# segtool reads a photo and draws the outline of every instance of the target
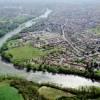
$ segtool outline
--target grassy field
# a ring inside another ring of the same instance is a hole
[[[44,86],[42,87],[37,91],[39,91],[39,95],[40,95],[47,99],[48,100],[56,100],[58,98],[63,96],[70,97],[75,96],[70,93],[64,92],[64,91],[53,88]]]
[[[45,54],[46,53],[41,50],[43,49],[34,48],[31,46],[21,46],[23,47],[19,47],[11,49],[10,49],[7,51],[5,51],[13,56],[13,59],[17,59],[21,60],[26,59],[31,59],[35,57],[36,58],[41,56]]]
[[[7,47],[9,48],[6,52],[6,54],[11,54],[13,57],[12,61],[13,60],[21,60],[19,61],[28,60],[34,58],[38,58],[42,56],[45,56],[49,53],[53,52],[57,52],[62,51],[58,49],[60,48],[56,48],[58,47],[48,49],[38,48],[32,47],[32,46],[28,44],[24,46],[20,46],[18,47],[12,48],[12,45],[14,45],[18,44],[18,41],[14,40],[12,40],[7,43]]]
[[[17,89],[14,88],[9,86],[8,84],[1,84],[0,82],[0,100],[24,100],[21,94],[18,94],[18,93]]]

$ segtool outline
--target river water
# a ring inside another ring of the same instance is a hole
[[[83,78],[85,77],[81,77],[74,75],[70,75],[58,74],[54,74],[46,72],[44,73],[40,71],[38,72],[32,72],[32,71],[28,73],[28,72],[25,71],[27,70],[18,70],[14,68],[12,64],[8,64],[2,61],[0,57],[0,75],[4,75],[17,76],[22,77],[28,80],[29,81],[33,81],[39,83],[48,83],[57,85],[63,87],[73,88],[77,88],[83,86],[96,86],[100,87],[100,83],[98,82],[93,82],[89,79]],[[36,18],[22,24],[17,28],[11,32],[7,33],[4,37],[0,39],[0,48],[3,44],[4,43],[5,43],[7,39],[20,32],[24,29],[33,25],[37,23],[39,20],[47,18],[52,11],[48,9],[47,9],[45,13],[42,15]]]

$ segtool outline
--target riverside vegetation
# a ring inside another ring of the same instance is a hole
[[[90,99],[92,100],[96,99],[94,100],[98,100],[100,99],[99,95],[100,97],[100,88],[96,87],[87,87],[89,88],[82,87],[78,89],[64,88],[59,87],[47,84],[39,84],[32,82],[30,82],[26,80],[20,78],[14,77],[4,76],[0,76],[0,91],[1,89],[0,94],[1,94],[0,97],[2,100],[6,99],[4,100],[13,100],[13,95],[15,99],[16,100],[90,100]],[[9,90],[9,94],[8,92]]]
[[[12,30],[13,30],[19,26],[21,24],[29,20],[30,19],[32,19],[30,17],[22,16],[17,16],[11,20],[10,18],[0,17],[0,38],[4,36],[4,35]]]

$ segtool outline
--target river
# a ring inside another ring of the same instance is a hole
[[[70,75],[58,74],[54,74],[46,72],[45,73],[40,71],[36,72],[26,72],[26,70],[21,70],[15,69],[13,65],[11,64],[6,63],[1,60],[1,57],[0,59],[0,75],[2,75],[17,76],[22,77],[28,80],[29,81],[33,81],[39,83],[47,83],[54,84],[61,87],[76,88],[83,86],[96,86],[100,87],[100,83],[98,82],[92,82],[92,80],[84,78],[85,77],[81,77],[74,75]],[[0,40],[0,48],[3,44],[4,43],[5,43],[7,39],[20,32],[24,29],[31,26],[35,24],[40,20],[48,17],[49,15],[52,11],[48,9],[47,9],[45,13],[42,15],[36,18],[22,24],[17,28],[14,30],[8,33],[3,37]]]
[[[4,43],[5,43],[8,38],[12,37],[12,36],[17,34],[23,30],[24,29],[28,27],[30,27],[38,22],[39,20],[47,18],[52,11],[49,9],[47,9],[45,13],[42,15],[40,15],[40,16],[26,22],[22,24],[17,28],[14,30],[6,34],[4,37],[0,38],[0,48],[3,44]]]

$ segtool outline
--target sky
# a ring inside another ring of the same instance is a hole
[[[34,2],[32,3],[36,2],[41,3],[47,2],[45,3],[56,2],[60,2],[69,3],[78,4],[82,3],[80,4],[84,3],[82,4],[89,3],[100,3],[100,0],[0,0],[0,4],[1,2],[6,3],[8,2],[11,3],[9,2],[18,3],[16,2],[21,3],[25,2],[24,3],[26,2],[27,3]]]
[[[0,0],[0,1],[4,2],[8,1],[9,2],[23,2],[21,1],[26,2],[31,2],[29,1],[36,2],[41,2],[39,1],[44,2],[46,1],[47,2],[52,2],[50,1],[55,2],[53,1],[60,2],[94,2],[92,1],[96,2],[100,1],[100,0]]]

